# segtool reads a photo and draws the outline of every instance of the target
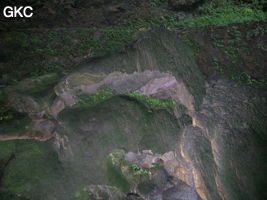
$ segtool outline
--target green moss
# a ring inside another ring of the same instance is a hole
[[[94,186],[90,188],[90,186],[85,186],[81,189],[75,192],[74,195],[74,199],[77,200],[91,200],[110,199],[110,197],[114,199],[122,199],[122,193],[115,187],[108,186],[104,185],[91,185]]]
[[[121,149],[117,149],[119,150],[114,150],[113,152],[109,154],[109,158],[113,166],[116,166],[121,167],[119,166],[126,164],[122,161],[124,161],[125,151]]]
[[[13,141],[1,141],[0,144],[0,161],[7,160],[15,150],[15,142]]]
[[[126,179],[122,173],[121,171],[121,167],[125,165],[126,163],[124,159],[125,153],[125,151],[123,150],[117,149],[119,150],[115,150],[111,153],[109,155],[107,162],[107,172],[108,180],[109,184],[118,188],[123,192],[126,193],[130,191],[130,184]]]
[[[139,186],[137,188],[139,192],[145,195],[147,195],[153,191],[155,189],[156,185],[149,181],[145,181],[147,182],[143,182],[137,185]]]
[[[88,191],[86,187],[84,187],[84,188],[80,190],[75,192],[74,196],[75,200],[93,200],[94,198],[93,199],[93,194],[92,194]]]
[[[78,97],[80,98],[79,102],[72,106],[75,107],[80,107],[94,105],[100,103],[113,97],[117,95],[119,96],[122,95],[128,96],[134,98],[152,108],[167,107],[169,107],[177,104],[175,100],[167,99],[159,99],[151,97],[148,95],[143,95],[139,93],[135,92],[132,92],[124,94],[118,94],[114,91],[110,89],[105,89],[98,92],[99,93],[92,95],[82,94]]]
[[[54,73],[49,73],[51,74],[46,74],[42,76],[26,79],[25,79],[21,81],[16,84],[9,86],[4,90],[6,94],[15,93],[13,92],[18,93],[25,95],[29,95],[42,94],[42,92],[53,87],[58,81],[60,77],[58,74]]]
[[[124,181],[128,180],[127,181],[131,187],[132,188],[140,183],[140,182],[145,184],[141,185],[141,187],[145,187],[143,188],[144,190],[142,191],[148,191],[151,185],[148,186],[146,183],[149,182],[149,174],[152,169],[146,169],[142,168],[135,164],[130,163],[125,160],[125,151],[123,150],[114,150],[109,156],[109,163],[108,170],[112,170],[107,174],[111,173],[113,173],[108,176],[112,179],[110,179],[110,184],[111,182],[113,186],[122,187],[119,185],[122,185]]]
[[[117,168],[113,165],[111,160],[108,160],[107,165],[107,173],[108,181],[110,185],[115,186],[121,190],[121,192],[126,193],[128,193],[130,190],[130,184],[125,178],[121,172],[120,169],[121,168]]]
[[[177,104],[178,103],[174,100],[168,99],[159,99],[151,97],[148,95],[143,95],[139,93],[135,92],[131,92],[133,93],[129,93],[128,96],[132,97],[146,104],[152,108],[165,107],[169,107]]]
[[[49,146],[48,142],[26,141],[16,141],[15,145],[16,145],[14,152],[14,158],[9,163],[5,171],[2,181],[2,188],[12,193],[19,194],[27,198],[40,199],[49,194],[43,192],[35,193],[33,192],[39,189],[46,186],[46,191],[49,191],[52,196],[57,191],[53,188],[60,183],[64,179],[61,176],[62,172],[59,167],[59,163],[57,158],[57,154]]]
[[[79,96],[80,99],[78,103],[77,103],[72,107],[80,107],[94,105],[102,102],[116,95],[116,93],[112,90],[108,89],[104,89],[93,95],[82,94],[80,95]]]

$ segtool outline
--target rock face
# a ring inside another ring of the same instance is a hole
[[[141,73],[135,73],[131,74],[116,72],[114,72],[105,76],[104,74],[82,73],[75,73],[69,76],[55,87],[55,92],[58,96],[52,105],[48,109],[49,114],[56,117],[58,113],[66,107],[71,106],[79,102],[79,95],[84,94],[93,95],[99,92],[100,89],[103,88],[109,89],[118,94],[126,94],[131,92],[135,92],[139,93],[143,95],[148,95],[155,98],[164,99],[172,99],[180,103],[190,110],[194,110],[193,99],[192,95],[188,91],[185,85],[181,81],[177,81],[175,77],[168,73],[164,73],[157,71],[148,71],[148,70]]]
[[[16,88],[9,88],[9,92],[5,91],[5,95],[9,98],[17,111],[25,113],[21,119],[10,124],[1,122],[0,131],[7,130],[7,135],[33,130],[46,132],[40,138],[30,134],[14,135],[19,139],[34,139],[32,140],[23,140],[1,141],[0,147],[1,190],[27,199],[36,200],[71,199],[97,198],[98,192],[106,199],[106,195],[119,199],[145,199],[164,200],[171,199],[210,200],[265,199],[266,172],[265,168],[266,158],[266,115],[267,111],[266,95],[263,91],[226,80],[220,80],[205,82],[203,77],[194,61],[192,52],[172,33],[161,29],[150,31],[142,36],[132,49],[123,54],[115,55],[85,64],[80,70],[60,80],[55,86],[41,87],[41,92],[26,92]],[[136,97],[140,96],[153,103],[160,103],[158,107],[149,106]],[[81,104],[83,94],[93,99],[93,103],[85,101]],[[169,99],[176,103],[169,106],[161,102]],[[121,161],[125,152],[132,152],[125,155],[127,163]],[[100,93],[104,89],[113,93]],[[23,101],[11,96],[22,97]],[[52,139],[44,141],[36,141],[48,139],[53,135]],[[139,96],[128,95],[133,92]],[[152,151],[142,151],[148,149]]]
[[[210,169],[202,174],[214,174],[213,179],[216,184],[218,193],[222,199],[261,199],[266,197],[266,193],[261,193],[258,191],[263,191],[263,185],[266,185],[264,166],[260,162],[266,162],[266,157],[264,156],[266,141],[266,132],[263,130],[267,130],[266,119],[266,94],[262,91],[253,89],[249,87],[243,87],[237,84],[223,80],[212,81],[207,88],[207,95],[203,102],[201,110],[193,120],[193,124],[202,128],[205,136],[209,141],[209,147],[212,152],[206,159],[214,159],[214,164],[209,167]],[[197,150],[191,156],[196,157],[196,152],[201,152]],[[207,183],[212,181],[202,180]],[[234,189],[231,184],[235,185]],[[198,156],[200,158],[201,154]]]
[[[191,187],[184,182],[171,175],[172,171],[169,171],[170,167],[170,163],[177,166],[179,163],[174,154],[174,152],[168,152],[162,155],[158,154],[153,154],[151,150],[147,151],[144,151],[141,153],[136,154],[132,152],[128,152],[125,156],[125,160],[130,163],[138,166],[142,169],[152,169],[156,168],[157,170],[154,172],[149,171],[151,177],[151,183],[155,184],[155,188],[149,195],[149,199],[154,200],[163,200],[167,199],[172,200],[179,199],[196,200],[200,200],[199,196],[193,187]]]
[[[182,183],[180,183],[168,189],[163,192],[162,199],[167,200],[178,200],[182,199],[187,200],[200,200],[200,199],[198,195],[194,190],[194,189]]]
[[[59,157],[62,162],[74,169],[77,179],[77,183],[82,183],[79,177],[83,176],[84,181],[94,184],[108,183],[108,169],[106,165],[106,157],[111,151],[117,148],[121,148],[133,151],[138,151],[138,149],[151,149],[160,153],[172,148],[175,146],[177,140],[179,140],[179,132],[180,128],[178,123],[176,122],[176,118],[165,110],[160,110],[156,113],[149,113],[147,108],[137,102],[132,102],[120,97],[114,97],[109,100],[91,107],[74,108],[66,109],[60,113],[58,119],[62,126],[62,130],[58,130],[58,139],[56,140],[58,148]],[[85,173],[89,170],[95,173]],[[144,123],[144,126],[139,124]]]
[[[54,136],[52,136],[53,131],[54,133],[55,127],[54,123],[48,120],[42,119],[39,120],[31,121],[29,129],[24,131],[25,132],[18,133],[0,134],[0,141],[10,140],[21,139],[32,139],[41,141],[45,141],[50,139]]]
[[[121,172],[121,173],[132,185],[131,189],[131,193],[138,195],[142,199],[161,200],[170,199],[201,200],[195,189],[184,182],[180,180],[175,177],[170,175],[166,169],[168,161],[173,161],[175,157],[172,152],[165,153],[164,155],[157,154],[153,154],[152,150],[143,150],[142,153],[136,153],[130,152],[126,153],[122,150],[116,150],[110,154],[110,160],[114,168]],[[165,159],[164,161],[161,159]]]

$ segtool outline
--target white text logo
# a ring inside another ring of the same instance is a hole
[[[25,17],[27,18],[32,17],[33,13],[33,8],[30,6],[24,6],[26,7],[22,6],[18,7],[14,6],[15,7],[7,6],[6,6],[3,11],[3,13],[6,18],[19,17]]]

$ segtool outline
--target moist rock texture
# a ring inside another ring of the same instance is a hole
[[[162,29],[156,29],[143,34],[133,47],[125,53],[99,59],[84,64],[80,70],[54,82],[53,87],[49,84],[35,84],[41,89],[39,94],[33,86],[26,92],[14,86],[4,92],[17,112],[23,113],[21,119],[10,123],[1,124],[0,144],[0,164],[1,193],[33,200],[74,199],[138,199],[171,200],[179,199],[194,200],[220,200],[265,199],[266,171],[266,115],[267,111],[266,92],[248,86],[244,86],[224,79],[205,81],[195,62],[192,51],[178,39],[176,34]],[[42,135],[29,134],[29,131],[35,131]],[[50,80],[48,76],[41,80]],[[169,100],[171,104],[162,103]],[[151,106],[155,101],[157,106]]]

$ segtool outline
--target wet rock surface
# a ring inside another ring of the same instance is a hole
[[[0,142],[0,149],[1,177],[1,191],[34,200],[45,200],[62,199],[69,200],[87,197],[107,199],[136,199],[173,200],[177,199],[198,200],[212,200],[263,199],[267,196],[265,191],[266,135],[266,92],[248,86],[244,86],[224,79],[213,80],[205,83],[203,77],[193,59],[193,54],[188,47],[178,40],[175,35],[165,30],[153,30],[143,36],[127,54],[121,54],[83,64],[81,70],[69,75],[55,83],[46,87],[40,84],[42,93],[37,92],[31,86],[27,94],[22,88],[8,88],[4,95],[8,95],[15,110],[24,113],[20,120],[9,127],[8,123],[1,123],[1,136],[14,137],[9,141]],[[151,107],[136,97],[129,95],[132,91],[158,101],[169,99],[174,100],[175,104],[168,106]],[[113,91],[112,95],[95,102],[79,105],[82,95],[92,96],[101,94],[103,87]],[[42,134],[30,134],[29,131],[35,131]],[[41,80],[50,80],[48,76]]]

